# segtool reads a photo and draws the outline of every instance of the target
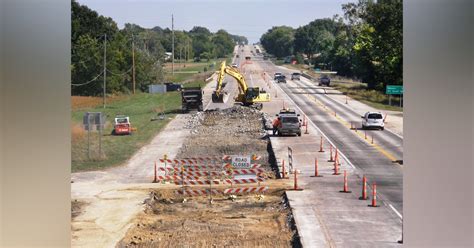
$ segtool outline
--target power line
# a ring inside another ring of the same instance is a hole
[[[130,72],[133,68],[134,67],[130,67],[128,70],[122,73],[115,73],[111,71],[108,69],[107,68],[107,72],[111,73],[112,75],[121,76],[122,76]]]
[[[95,77],[89,81],[85,83],[79,84],[70,84],[73,86],[81,86],[86,85],[90,83],[91,83],[99,78],[103,73],[102,71],[100,74],[99,74]]]

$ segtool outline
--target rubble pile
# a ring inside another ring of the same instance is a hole
[[[258,110],[237,105],[227,109],[210,110],[203,112],[199,112],[191,115],[185,128],[190,129],[191,135],[184,143],[177,157],[181,158],[188,157],[216,156],[227,155],[239,155],[256,154],[267,157],[267,140],[266,125],[271,122],[267,116]],[[261,160],[265,161],[266,157]]]

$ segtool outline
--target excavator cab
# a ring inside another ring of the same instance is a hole
[[[235,68],[226,65],[225,61],[223,61],[219,70],[218,73],[216,88],[212,95],[212,102],[216,103],[220,103],[225,102],[228,95],[223,89],[223,82],[225,74],[227,74],[234,78],[237,82],[239,86],[239,92],[235,99],[236,102],[240,102],[245,106],[251,106],[261,110],[262,106],[262,102],[270,102],[270,95],[266,92],[262,90],[258,87],[250,87],[246,84],[244,76]]]
[[[246,92],[245,97],[247,101],[252,101],[259,96],[260,92],[259,88],[257,87],[249,87]]]

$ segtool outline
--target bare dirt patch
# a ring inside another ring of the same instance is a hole
[[[246,107],[236,106],[228,109],[208,111],[192,114],[185,128],[189,129],[190,135],[184,142],[176,157],[181,158],[230,155],[250,155],[254,154],[262,158],[258,161],[267,172],[265,176],[268,179],[260,183],[261,186],[268,186],[269,190],[262,194],[237,195],[235,200],[228,195],[220,193],[212,195],[212,205],[209,200],[209,196],[184,196],[174,193],[180,187],[176,184],[174,189],[157,189],[152,191],[149,198],[145,200],[146,208],[135,220],[133,225],[122,240],[118,243],[117,247],[294,247],[301,246],[293,224],[292,214],[284,197],[285,188],[289,188],[288,182],[270,179],[275,177],[269,159],[271,155],[268,151],[269,143],[265,128],[268,123],[268,119],[262,112]],[[211,187],[220,190],[232,187],[256,187],[256,184],[223,185],[219,184]],[[206,189],[210,186],[189,186],[193,189]]]
[[[73,220],[82,213],[85,207],[86,206],[89,204],[83,201],[74,200],[72,201],[71,202],[71,216],[72,220]]]
[[[291,247],[294,243],[294,232],[291,226],[291,212],[283,197],[284,190],[269,190],[262,199],[254,195],[239,196],[234,202],[222,195],[215,197],[211,206],[206,196],[194,197],[183,203],[183,197],[177,196],[170,190],[157,190],[152,192],[147,200],[146,210],[136,218],[136,223],[116,247]]]

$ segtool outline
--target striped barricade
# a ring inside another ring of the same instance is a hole
[[[179,185],[208,185],[212,183],[213,184],[220,184],[222,183],[218,180],[187,180],[181,181],[183,180],[178,180],[174,182],[176,183],[174,184]]]
[[[174,192],[177,194],[186,195],[196,196],[201,195],[206,195],[210,192],[213,194],[217,194],[222,193],[222,192],[216,189],[208,190],[210,189],[180,189]]]
[[[194,172],[183,172],[182,175],[185,176],[193,176],[197,177],[210,176],[221,176],[227,174],[229,174],[228,173],[213,171],[209,172],[203,171],[198,171]]]
[[[268,190],[268,186],[262,186],[260,187],[251,187],[233,188],[226,189],[222,192],[225,194],[230,194],[249,193],[262,193]]]
[[[183,180],[181,179],[190,180],[197,180],[201,179],[201,177],[193,176],[185,176],[177,175],[174,175],[170,176],[157,176],[157,180],[159,181],[170,180]]]
[[[227,161],[232,160],[232,157],[234,156],[230,155],[224,155],[222,158],[222,160]],[[256,154],[250,156],[251,158],[251,160],[256,161],[260,160],[261,158],[261,156],[255,155]]]
[[[179,167],[181,166],[177,166],[172,168],[176,168],[178,170],[188,171],[192,172],[201,171],[212,171],[223,170],[223,167],[221,166],[185,166]]]
[[[224,179],[223,182],[227,184],[241,184],[252,183],[256,183],[265,181],[265,179],[260,177],[256,178],[252,178],[240,179]]]
[[[266,170],[259,168],[255,169],[237,169],[229,171],[235,175],[245,175],[256,174],[264,172]]]

